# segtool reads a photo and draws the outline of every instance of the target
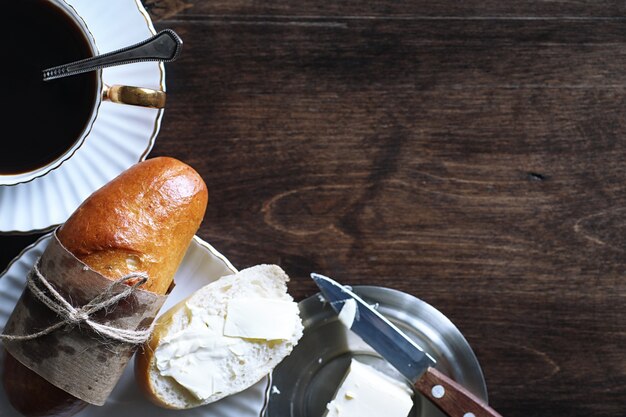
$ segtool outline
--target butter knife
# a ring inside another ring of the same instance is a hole
[[[434,368],[436,360],[405,334],[396,326],[365,302],[348,288],[323,275],[312,273],[311,276],[319,288],[324,298],[339,315],[343,322],[411,382],[415,389],[431,401],[449,417],[501,417],[502,416],[458,383]],[[340,314],[345,307],[349,314]]]

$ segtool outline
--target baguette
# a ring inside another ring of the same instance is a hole
[[[166,294],[172,283],[174,275],[188,247],[204,216],[208,199],[208,192],[202,178],[189,166],[173,158],[159,157],[136,164],[92,194],[56,232],[60,242],[73,254],[92,269],[112,280],[133,272],[144,272],[150,277],[142,289],[158,294]],[[70,416],[84,408],[87,404],[51,384],[5,352],[3,383],[9,400],[15,409],[26,416]]]
[[[290,353],[304,333],[297,305],[287,291],[288,277],[282,269],[274,265],[258,265],[221,278],[202,288],[170,309],[157,320],[154,332],[144,348],[135,355],[135,377],[147,398],[160,407],[171,409],[189,409],[208,404],[230,395],[243,391],[263,378]],[[253,304],[259,299],[265,302],[278,301],[281,306],[287,308],[284,314],[263,318],[263,313],[248,317],[260,320],[270,319],[266,331],[273,332],[280,327],[286,330],[280,338],[261,339],[257,334],[246,337],[223,336],[229,331],[229,314],[233,314],[233,300]],[[171,369],[177,367],[174,373],[164,372],[162,366],[165,362],[158,352],[173,352],[174,362],[166,362]],[[198,338],[190,340],[186,347],[178,342],[187,334],[194,334]],[[194,323],[199,316],[204,320],[198,333],[194,333]],[[193,350],[204,343],[207,349],[203,351]],[[207,335],[205,327],[213,327],[214,332]]]

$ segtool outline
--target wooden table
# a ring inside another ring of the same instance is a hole
[[[444,312],[468,338],[484,370],[492,405],[505,416],[625,416],[626,403],[626,6],[621,2],[529,1],[333,1],[146,1],[158,28],[173,27],[186,42],[181,60],[167,65],[168,104],[159,137],[150,156],[167,155],[186,161],[200,172],[210,188],[209,208],[199,233],[241,268],[260,263],[279,263],[292,277],[290,292],[299,300],[317,292],[308,275],[312,271],[323,272],[346,283],[382,285],[414,294]],[[1,237],[1,267],[36,236]]]

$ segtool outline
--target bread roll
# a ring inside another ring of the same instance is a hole
[[[208,192],[202,178],[189,166],[173,158],[159,157],[138,163],[95,192],[80,206],[57,232],[60,242],[78,258],[94,270],[113,280],[133,272],[143,272],[148,274],[150,280],[141,288],[159,294],[165,294],[171,285],[175,273],[188,247],[204,216],[208,199]],[[16,410],[27,416],[70,416],[84,408],[87,404],[54,386],[24,366],[5,351],[3,382],[9,400]]]
[[[150,400],[160,407],[172,409],[187,409],[205,405],[247,389],[272,371],[292,350],[302,336],[303,328],[297,305],[287,291],[288,277],[282,269],[275,265],[259,265],[243,270],[236,274],[223,277],[199,290],[170,309],[158,319],[151,338],[144,348],[135,355],[135,375],[139,385]],[[262,320],[261,331],[270,331],[270,339],[259,338],[258,334],[247,337],[237,337],[230,333],[229,314],[233,315],[233,301],[241,301],[245,304],[255,304],[259,299],[266,303],[276,301],[283,307],[282,313],[267,317],[269,313],[259,314],[248,308],[249,318]],[[169,349],[177,365],[167,362],[168,366],[177,367],[175,375],[164,372],[159,366],[160,349]],[[201,318],[199,331],[194,324],[197,318]],[[182,385],[190,380],[196,387]],[[276,336],[277,329],[281,334],[280,338]],[[196,349],[204,344],[204,350]],[[181,375],[187,380],[181,382]],[[194,338],[185,338],[191,334]]]

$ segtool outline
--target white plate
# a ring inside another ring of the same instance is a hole
[[[101,407],[90,406],[78,414],[77,417],[163,417],[175,415],[181,417],[260,417],[264,413],[271,383],[268,376],[247,390],[206,406],[184,411],[174,412],[159,408],[147,400],[136,386],[133,374],[133,361],[131,360],[122,377],[105,405]],[[161,310],[163,312],[208,283],[236,271],[227,259],[208,244],[196,236],[190,246],[175,277],[176,286]],[[25,286],[25,278],[27,273],[46,247],[50,236],[46,234],[16,257],[0,276],[0,330],[5,324]],[[20,417],[9,404],[4,392],[0,387],[0,417]],[[2,370],[2,353],[0,353],[0,374]]]
[[[64,222],[85,198],[130,166],[144,159],[152,148],[160,126],[163,110],[153,109],[103,102],[92,130],[83,144],[70,159],[46,175],[26,183],[10,186],[0,186],[0,233],[32,233],[48,230]],[[66,0],[86,21],[93,35],[100,53],[111,51],[143,40],[156,33],[149,16],[138,0]],[[108,85],[119,84],[165,90],[165,75],[163,63],[145,62],[103,69],[103,82]]]

